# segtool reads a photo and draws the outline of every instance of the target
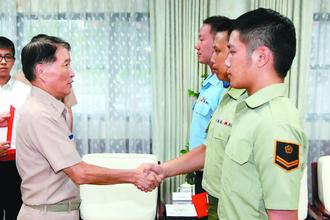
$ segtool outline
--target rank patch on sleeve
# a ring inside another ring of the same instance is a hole
[[[275,164],[279,166],[281,168],[287,171],[291,171],[299,166],[299,149],[300,145],[293,143],[284,142],[280,141],[276,141],[275,146],[275,156],[274,160]]]

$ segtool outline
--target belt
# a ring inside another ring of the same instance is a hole
[[[34,209],[41,210],[39,211],[58,212],[69,212],[74,210],[78,210],[80,206],[81,201],[70,201],[68,202],[62,202],[54,204],[50,204],[32,205],[25,205]]]

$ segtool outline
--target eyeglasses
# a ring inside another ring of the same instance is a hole
[[[13,62],[15,58],[13,56],[9,55],[1,56],[0,54],[0,61],[1,63],[4,58],[6,62]]]

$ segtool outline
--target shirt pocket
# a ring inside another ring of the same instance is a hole
[[[235,140],[229,140],[232,142],[227,145],[225,150],[226,164],[226,169],[224,181],[225,187],[228,192],[232,193],[233,197],[237,198],[241,201],[243,200],[253,206],[253,208],[257,210],[259,206],[259,200],[262,195],[260,182],[258,180],[258,174],[256,169],[252,158],[253,144],[247,140],[238,138]]]
[[[222,141],[227,142],[228,139],[230,135],[231,128],[232,127],[228,125],[224,125],[221,123],[216,122],[216,124],[214,126],[214,131],[213,136],[214,138],[219,140]]]
[[[249,159],[251,155],[252,149],[252,145],[248,141],[242,140],[235,140],[231,139],[226,146],[225,153],[224,169],[226,169],[225,176],[226,181],[230,189],[237,192],[248,191],[250,188],[252,183],[251,180],[251,170],[253,170],[253,165]]]
[[[248,162],[252,151],[252,144],[247,140],[236,140],[238,141],[233,141],[226,150],[225,152],[228,157],[234,162],[238,164],[236,165],[242,165]]]
[[[209,104],[199,101],[197,101],[194,106],[193,111],[199,114],[204,116],[208,115],[209,111],[210,113],[211,106]]]

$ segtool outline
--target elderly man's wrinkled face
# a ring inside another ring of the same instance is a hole
[[[66,96],[70,94],[72,86],[73,78],[75,75],[71,67],[71,62],[70,51],[63,47],[64,46],[59,46],[57,50],[55,55],[56,57],[56,61],[52,63],[46,63],[42,64],[44,71],[44,79],[45,87],[50,94],[59,99],[63,99]]]

